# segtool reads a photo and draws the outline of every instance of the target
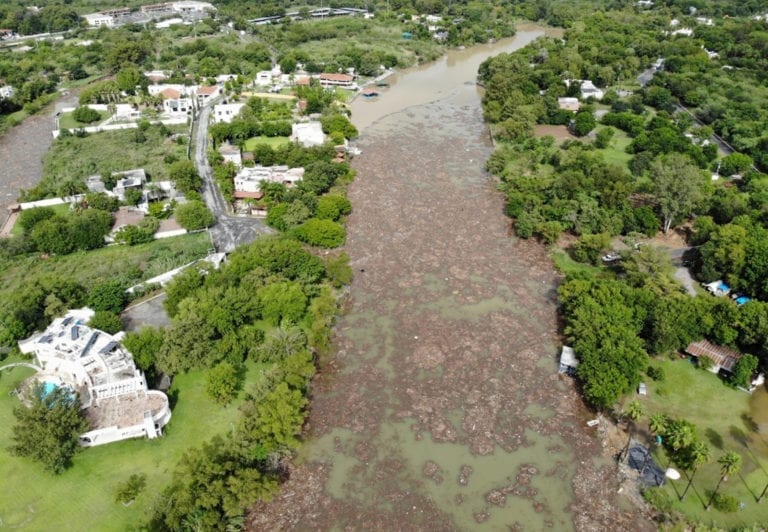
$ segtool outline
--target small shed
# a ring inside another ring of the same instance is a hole
[[[566,374],[571,376],[575,375],[576,369],[579,363],[576,357],[575,352],[572,347],[567,346],[563,346],[560,357],[559,373]]]
[[[701,340],[696,342],[692,342],[685,350],[686,353],[697,358],[704,356],[712,360],[713,366],[709,369],[714,373],[718,373],[721,369],[732,373],[736,362],[741,358],[742,354],[730,348],[713,344],[706,340]]]

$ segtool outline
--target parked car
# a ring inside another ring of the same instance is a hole
[[[601,257],[601,260],[606,263],[609,263],[617,261],[621,259],[621,257],[618,253],[614,252],[611,252]]]
[[[752,299],[750,298],[744,294],[739,292],[737,292],[732,294],[731,293],[731,297],[735,302],[740,307]]]
[[[644,396],[648,395],[647,394],[647,388],[646,383],[642,382],[641,382],[638,387],[638,394]]]

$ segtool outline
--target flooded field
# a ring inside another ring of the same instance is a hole
[[[363,153],[353,161],[359,176],[349,191],[355,209],[349,220],[347,248],[355,273],[346,313],[337,322],[334,356],[323,362],[313,386],[307,441],[280,495],[270,503],[256,506],[249,516],[249,529],[390,530],[569,530],[644,529],[642,517],[617,501],[618,480],[612,460],[604,455],[600,438],[584,424],[592,416],[583,407],[572,381],[557,376],[556,272],[541,245],[515,239],[503,214],[503,199],[482,167],[491,150],[474,79],[478,63],[488,55],[517,48],[543,32],[532,29],[503,44],[458,52],[431,66],[401,74],[379,101],[354,102],[353,119],[363,131],[359,143]]]

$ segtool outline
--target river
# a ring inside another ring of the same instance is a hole
[[[306,442],[279,495],[271,503],[257,505],[249,515],[250,529],[459,530],[559,530],[652,529],[626,501],[617,499],[618,480],[612,459],[604,457],[601,440],[585,423],[592,416],[585,410],[572,380],[557,375],[558,339],[556,305],[557,275],[545,251],[538,243],[514,239],[503,211],[503,199],[483,169],[491,148],[480,105],[480,93],[474,82],[479,64],[488,56],[517,49],[543,34],[541,27],[520,27],[515,38],[450,53],[439,61],[396,74],[377,100],[358,99],[352,105],[353,120],[362,133],[358,143],[363,152],[352,162],[358,177],[348,191],[355,210],[349,217],[346,248],[355,272],[346,311],[336,324],[335,355],[323,361],[313,386]]]

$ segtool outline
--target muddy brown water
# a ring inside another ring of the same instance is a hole
[[[395,75],[379,99],[354,101],[353,120],[360,129],[362,154],[353,161],[358,177],[348,192],[355,209],[349,219],[346,249],[355,272],[346,313],[337,322],[334,355],[323,362],[314,383],[305,443],[280,494],[271,503],[257,505],[249,514],[249,529],[348,530],[573,530],[651,529],[637,512],[617,499],[618,482],[614,463],[603,455],[601,440],[585,424],[592,416],[583,406],[571,380],[557,376],[556,273],[542,246],[514,238],[503,214],[503,199],[483,167],[491,149],[474,80],[479,63],[492,54],[517,49],[543,33],[540,28],[526,27],[512,40],[450,53],[439,62]]]

